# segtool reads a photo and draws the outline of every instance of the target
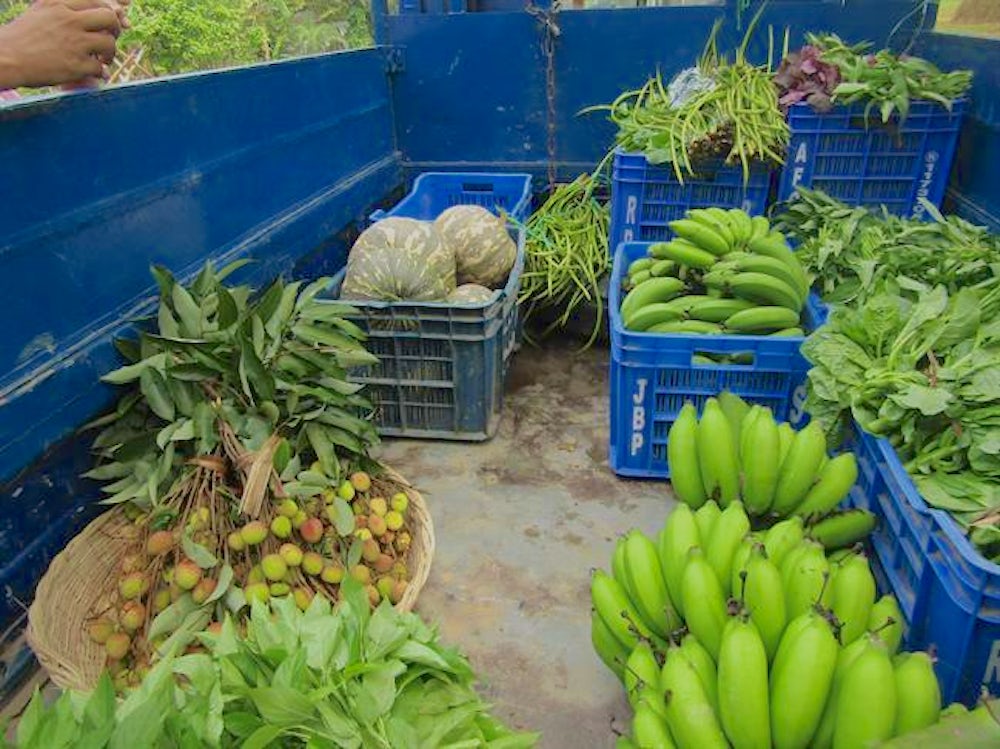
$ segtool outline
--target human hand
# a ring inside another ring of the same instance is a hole
[[[21,16],[0,28],[0,88],[41,87],[105,77],[107,64],[113,60],[116,50],[116,38],[122,30],[121,15],[124,9],[117,0],[37,0]]]

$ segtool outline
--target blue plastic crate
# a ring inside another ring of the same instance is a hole
[[[922,218],[926,210],[918,201],[922,196],[939,208],[943,199],[966,106],[965,100],[957,100],[951,112],[934,102],[914,101],[901,128],[895,115],[887,125],[882,125],[877,108],[873,108],[866,128],[863,102],[836,108],[828,113],[817,113],[804,103],[794,105],[789,112],[791,134],[785,166],[781,176],[778,199],[789,200],[798,185],[820,190],[850,205],[881,206],[897,215]]]
[[[371,302],[350,301],[358,313],[350,319],[368,334],[367,349],[380,359],[378,365],[350,372],[352,380],[366,385],[366,393],[376,406],[376,426],[383,436],[481,441],[490,438],[498,427],[508,366],[518,339],[518,298],[524,263],[524,234],[522,229],[511,229],[518,246],[517,259],[505,285],[486,304],[457,306],[443,303]],[[449,206],[477,203],[497,213],[502,210],[523,223],[530,207],[530,175],[429,173],[418,176],[410,194],[393,209],[372,216],[376,220],[394,215],[431,221]],[[325,296],[337,299],[347,269],[337,274]]]
[[[752,402],[771,407],[777,419],[795,422],[803,401],[805,378],[809,365],[800,352],[802,338],[781,338],[739,335],[689,335],[638,333],[625,330],[620,316],[621,286],[631,262],[646,255],[650,243],[622,243],[617,250],[612,271],[609,303],[611,334],[610,408],[611,414],[609,462],[616,474],[629,477],[668,478],[667,439],[669,429],[686,401],[692,401],[700,410],[708,398],[728,390]],[[697,354],[744,354],[753,358],[751,364],[703,365],[692,361]],[[807,331],[814,327],[807,308],[805,313]]]
[[[707,207],[740,208],[752,215],[762,214],[766,208],[772,171],[761,163],[750,170],[749,181],[745,183],[741,165],[726,165],[720,158],[695,165],[698,172],[695,176],[686,176],[683,183],[679,182],[672,166],[652,166],[642,153],[628,153],[619,149],[614,156],[611,205],[610,246],[615,247],[622,241],[663,241],[672,237],[667,223],[683,217],[689,209]]]
[[[878,577],[898,599],[907,625],[907,645],[915,649],[935,648],[937,658],[936,669],[945,702],[958,701],[971,705],[977,698],[983,685],[994,694],[1000,693],[1000,566],[984,560],[948,513],[928,508],[889,442],[860,431],[856,426],[849,447],[856,452],[859,464],[859,482],[851,496],[851,505],[871,510],[880,521],[872,540]]]

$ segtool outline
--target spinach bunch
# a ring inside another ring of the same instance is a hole
[[[941,285],[950,293],[988,283],[1000,275],[1000,238],[955,216],[944,216],[926,200],[923,205],[931,221],[902,218],[885,212],[874,212],[863,207],[849,207],[824,193],[800,188],[779,219],[778,228],[798,245],[797,253],[821,296],[828,302],[861,302],[878,293],[920,292],[923,287]]]
[[[289,596],[254,606],[244,637],[229,618],[219,634],[202,634],[207,651],[160,660],[138,689],[117,704],[110,676],[105,674],[92,694],[65,693],[49,708],[38,693],[19,722],[13,747],[47,749],[78,747],[118,749],[184,747],[285,747],[365,749],[429,749],[437,747],[511,749],[535,746],[537,734],[514,734],[492,718],[473,688],[474,675],[465,657],[439,643],[435,632],[413,614],[401,614],[386,603],[370,613],[366,592],[350,578],[342,586],[343,598],[334,610],[325,598],[317,595],[308,609],[301,613]]]
[[[977,286],[951,292],[943,285],[929,286],[912,279],[896,292],[882,291],[853,306],[834,306],[828,322],[806,340],[802,352],[812,364],[807,409],[829,432],[840,432],[850,416],[862,429],[891,441],[928,504],[952,512],[988,558],[1000,559],[1000,308],[1000,277],[994,276]]]

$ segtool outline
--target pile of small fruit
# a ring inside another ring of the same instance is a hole
[[[685,403],[668,433],[668,461],[674,495],[696,510],[710,498],[725,506],[741,496],[751,516],[785,517],[791,515],[819,517],[828,515],[846,498],[857,480],[858,468],[855,455],[849,451],[828,458],[826,435],[814,421],[796,432],[788,422],[777,423],[770,408],[750,404],[728,391],[706,400],[700,420],[693,402]]]
[[[190,641],[197,632],[214,627],[228,611],[238,615],[251,602],[290,595],[303,611],[317,593],[337,601],[340,583],[349,575],[365,586],[373,608],[384,600],[397,604],[407,591],[411,543],[410,499],[404,488],[392,481],[356,471],[338,485],[310,497],[274,497],[266,503],[258,519],[249,520],[233,514],[227,502],[218,500],[216,494],[205,494],[185,508],[172,527],[158,527],[155,519],[127,510],[143,529],[134,551],[123,557],[116,599],[104,602],[87,625],[91,638],[105,647],[120,687],[137,684],[152,662]],[[299,473],[299,481],[323,478],[319,464]]]
[[[668,224],[675,237],[672,241],[650,245],[647,257],[632,261],[623,284],[628,291],[621,305],[620,312],[624,327],[636,332],[710,334],[724,333],[802,337],[801,315],[810,287],[806,273],[782,234],[773,230],[765,216],[752,217],[737,209],[706,208],[689,210],[686,217]]]
[[[711,500],[695,512],[682,503],[670,514],[656,541],[635,530],[620,539],[613,555],[611,576],[599,570],[592,575],[592,640],[597,654],[624,684],[635,713],[630,737],[619,737],[618,748],[741,749],[859,749],[933,724],[941,717],[941,694],[929,653],[899,653],[903,619],[893,596],[876,599],[876,586],[867,558],[858,545],[831,552],[811,537],[799,516],[785,519],[764,532],[748,532],[748,516],[737,499],[723,511]]]

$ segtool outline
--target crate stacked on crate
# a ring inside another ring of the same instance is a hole
[[[767,205],[771,179],[771,169],[763,163],[756,163],[749,171],[749,179],[745,179],[741,166],[727,164],[720,158],[699,161],[695,173],[680,181],[671,165],[652,165],[642,153],[630,153],[617,149],[614,156],[612,180],[612,211],[610,231],[610,247],[615,248],[622,241],[662,241],[670,238],[669,222],[681,218],[689,209],[711,207],[738,208],[751,215],[762,215]]]
[[[510,229],[517,243],[517,259],[504,287],[486,304],[474,306],[432,302],[351,302],[358,312],[351,319],[367,333],[366,348],[380,360],[375,366],[352,371],[352,381],[363,384],[376,409],[376,424],[381,435],[478,441],[488,439],[496,432],[503,403],[503,385],[518,336],[518,297],[524,263],[524,230]],[[446,209],[458,205],[478,205],[524,223],[531,204],[530,174],[426,173],[418,176],[409,195],[391,210],[372,214],[373,222],[393,216],[431,221]],[[328,296],[338,298],[345,275],[343,270],[334,280]]]
[[[920,199],[925,199],[938,208],[942,203],[966,106],[964,101],[956,101],[950,111],[935,102],[915,101],[902,125],[897,115],[883,125],[876,114],[866,114],[866,105],[860,103],[834,108],[831,112],[817,113],[807,104],[797,104],[788,111],[791,136],[785,166],[781,175],[778,200],[788,200],[799,185],[822,191],[850,205],[885,207],[889,212],[906,217],[924,218],[926,210]]]

